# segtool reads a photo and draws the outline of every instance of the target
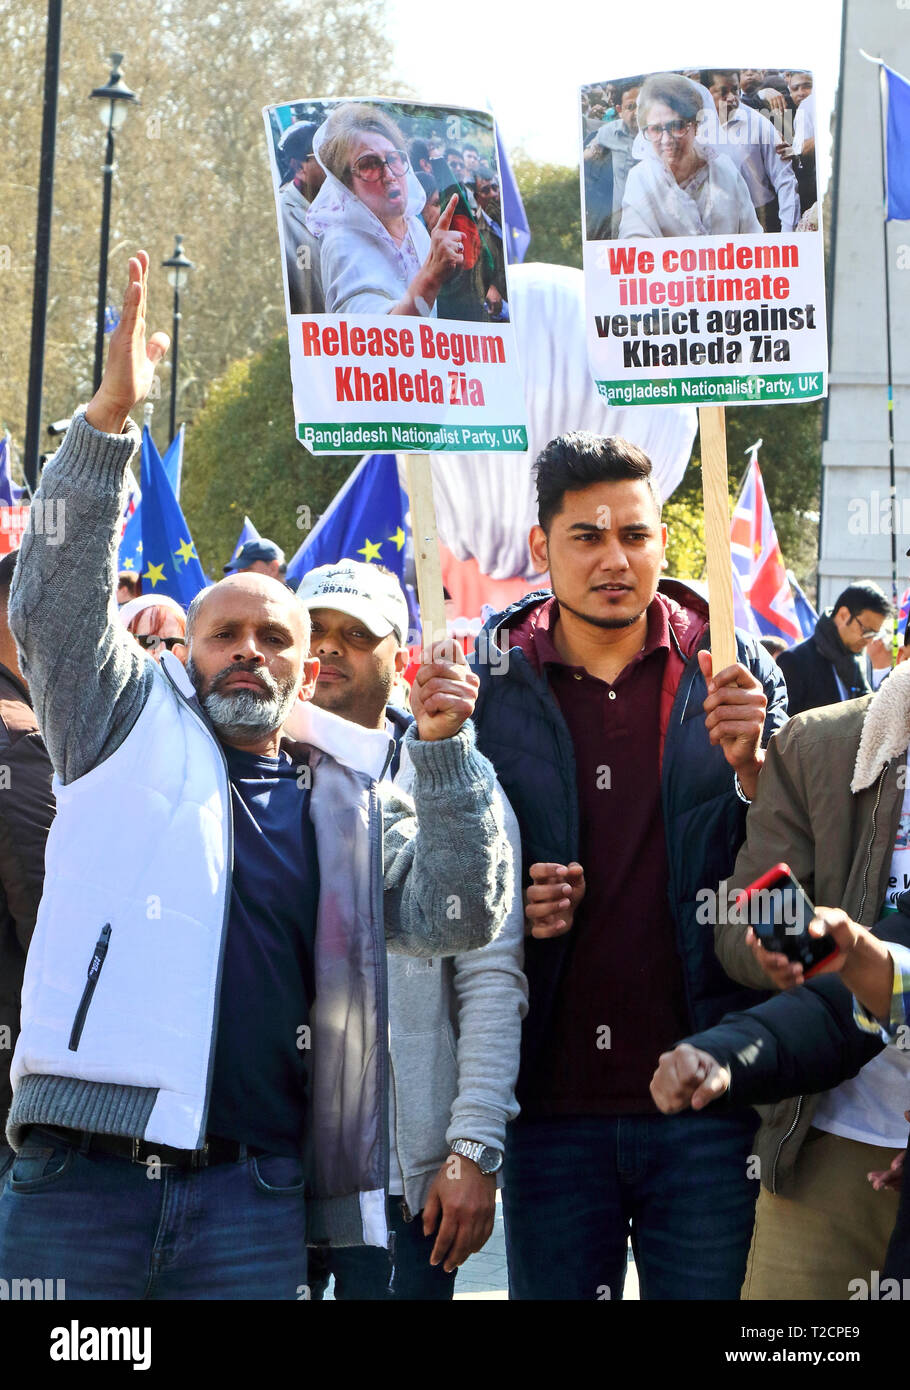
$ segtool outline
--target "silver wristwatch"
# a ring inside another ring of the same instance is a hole
[[[477,1141],[460,1138],[452,1142],[449,1148],[452,1152],[467,1158],[474,1162],[483,1174],[488,1175],[494,1174],[501,1168],[503,1160],[502,1151],[491,1147]]]

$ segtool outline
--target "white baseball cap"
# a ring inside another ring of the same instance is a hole
[[[399,581],[394,574],[380,570],[375,564],[343,559],[336,564],[321,566],[310,571],[302,578],[296,596],[307,610],[326,608],[344,613],[363,622],[375,637],[384,638],[394,631],[400,644],[404,644],[409,630],[409,614],[406,600]]]

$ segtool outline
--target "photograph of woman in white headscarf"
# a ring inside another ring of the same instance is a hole
[[[803,145],[795,138],[799,99],[812,90],[812,75],[793,70],[734,68],[651,73],[607,84],[607,91],[618,95],[613,107],[601,113],[597,103],[598,123],[589,134],[592,94],[603,90],[603,86],[581,89],[586,240],[661,238],[708,235],[745,235],[818,230],[817,195],[813,175],[804,175]]]

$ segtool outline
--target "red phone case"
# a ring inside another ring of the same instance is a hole
[[[774,887],[779,883],[788,882],[801,892],[808,902],[810,901],[787,863],[781,861],[738,892],[737,899],[738,906],[755,892]],[[824,956],[807,969],[804,968],[804,979],[809,979],[825,964],[837,954],[839,947],[832,940],[832,949]]]

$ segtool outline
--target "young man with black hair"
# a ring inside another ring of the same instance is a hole
[[[884,679],[885,667],[881,667],[881,676],[870,684],[861,658],[878,634],[891,611],[891,605],[883,592],[872,582],[850,584],[838,597],[833,606],[820,615],[814,632],[809,638],[780,656],[779,664],[786,681],[790,716],[807,710],[866,695]],[[886,653],[887,665],[890,666],[890,655]]]
[[[734,987],[715,960],[711,928],[698,924],[696,893],[729,873],[744,832],[747,802],[755,793],[767,740],[785,719],[784,679],[754,639],[737,633],[738,663],[712,674],[706,603],[680,582],[660,580],[667,534],[649,458],[622,439],[575,433],[552,440],[537,461],[539,520],[529,537],[537,572],[549,571],[553,590],[533,593],[489,621],[472,660],[480,680],[474,727],[520,822],[530,933],[525,952],[530,998],[517,1091],[522,1112],[506,1139],[504,1199],[512,1298],[594,1299],[621,1296],[630,1231],[644,1298],[736,1298],[745,1266],[757,1187],[746,1175],[755,1122],[750,1116],[660,1116],[649,1095],[650,1073],[665,1043],[756,997]]]

